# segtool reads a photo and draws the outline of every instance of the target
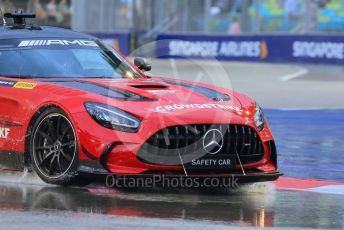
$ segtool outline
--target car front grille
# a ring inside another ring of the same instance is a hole
[[[149,138],[141,148],[137,155],[140,160],[146,163],[163,164],[165,158],[175,154],[176,159],[179,155],[183,158],[188,155],[197,153],[201,156],[207,156],[212,155],[204,149],[203,138],[209,130],[219,130],[223,136],[223,145],[220,151],[213,155],[228,155],[226,154],[238,155],[242,164],[254,163],[259,161],[262,159],[264,152],[262,143],[258,135],[254,129],[248,126],[240,125],[231,125],[190,125],[169,127],[161,130]],[[146,156],[149,154],[150,158]]]

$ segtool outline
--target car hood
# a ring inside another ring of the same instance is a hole
[[[98,79],[94,78],[90,79],[53,79],[43,80],[44,83],[57,86],[58,88],[63,87],[65,90],[72,91],[84,92],[84,101],[92,101],[107,104],[121,109],[144,119],[156,119],[157,115],[168,117],[172,115],[189,120],[192,117],[201,117],[203,122],[207,122],[207,116],[213,122],[215,112],[220,112],[218,114],[239,113],[243,107],[233,91],[203,84],[166,78],[153,77],[145,79]]]

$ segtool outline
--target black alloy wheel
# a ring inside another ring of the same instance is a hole
[[[69,185],[76,177],[78,162],[78,142],[74,128],[68,116],[61,110],[57,108],[50,108],[42,113],[36,121],[33,127],[30,142],[30,155],[32,164],[36,172],[42,180],[48,183],[62,185]]]

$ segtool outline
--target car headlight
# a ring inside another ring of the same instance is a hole
[[[254,119],[256,126],[260,132],[261,131],[264,129],[265,123],[265,119],[264,114],[260,106],[258,105],[256,105],[256,111],[254,117]]]
[[[137,132],[140,125],[140,120],[132,115],[124,111],[114,107],[109,106],[105,104],[98,103],[92,102],[87,102],[84,104],[86,109],[92,118],[99,124],[104,127],[125,132]]]

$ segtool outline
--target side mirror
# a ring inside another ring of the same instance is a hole
[[[151,66],[151,65],[146,62],[143,58],[135,58],[134,61],[134,63],[140,70],[145,71],[150,71],[152,67]]]

